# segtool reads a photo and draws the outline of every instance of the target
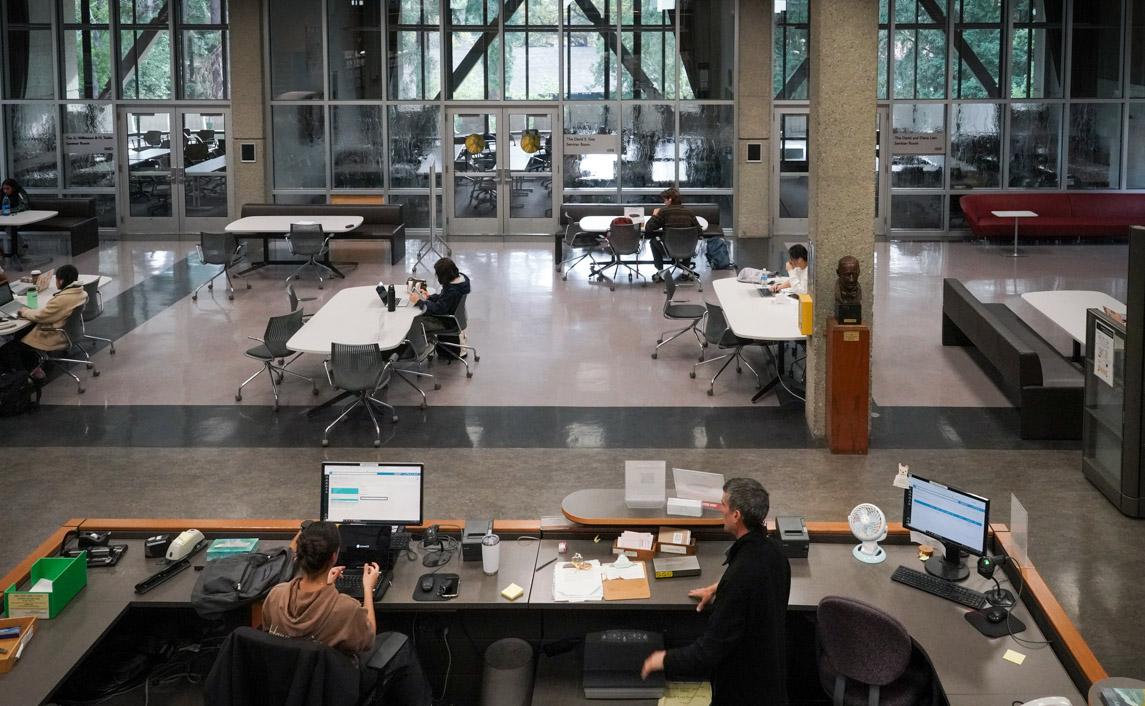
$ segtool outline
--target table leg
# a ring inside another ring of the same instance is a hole
[[[1011,253],[1003,253],[1003,256],[1007,257],[1016,258],[1024,256],[1018,251],[1018,243],[1019,217],[1014,218],[1015,223],[1013,249]]]
[[[20,250],[18,234],[18,230],[16,226],[4,226],[8,236],[11,252],[6,254],[11,260],[14,266],[17,271],[23,271],[23,263],[19,254]]]

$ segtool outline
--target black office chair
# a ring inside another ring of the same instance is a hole
[[[88,297],[87,302],[83,308],[81,319],[83,326],[82,340],[101,341],[110,344],[110,354],[114,355],[116,351],[114,342],[112,339],[86,334],[86,322],[93,320],[103,313],[103,304],[102,293],[98,290],[99,282],[98,277],[83,285],[84,290]]]
[[[225,232],[218,233],[208,232],[201,232],[200,243],[197,247],[199,257],[201,264],[222,265],[222,270],[210,278],[205,284],[208,290],[213,290],[213,280],[224,274],[227,287],[228,300],[234,300],[234,290],[229,270],[244,258],[246,254],[246,242],[238,243],[234,234]],[[201,284],[193,292],[192,300],[197,301],[198,292],[205,285]],[[252,285],[247,280],[245,288],[250,289]]]
[[[204,683],[204,702],[211,704],[234,706],[280,706],[313,702],[310,697],[327,706],[364,706],[373,702],[374,694],[370,670],[359,665],[359,660],[309,639],[279,637],[251,627],[241,626],[227,637]]]
[[[869,604],[850,598],[828,595],[820,601],[817,614],[816,638],[820,683],[826,693],[832,696],[834,706],[923,706],[938,703],[937,682],[928,658],[903,625],[892,616]]]
[[[319,280],[318,288],[323,290],[322,270],[328,271],[333,276],[333,271],[318,259],[328,252],[329,242],[329,236],[325,235],[321,224],[315,223],[310,224],[292,223],[290,232],[286,238],[288,248],[291,254],[305,256],[309,259],[285,281],[296,278],[307,266],[313,266],[317,272]]]
[[[292,283],[288,282],[285,287],[285,291],[288,297],[291,312],[298,310],[300,307],[300,303],[305,302],[315,301],[318,297],[299,297],[296,292]],[[311,314],[303,313],[303,320],[310,318]]]
[[[556,265],[556,270],[562,273],[562,280],[567,281],[569,271],[586,258],[591,259],[590,273],[595,271],[596,261],[593,254],[603,250],[603,243],[599,234],[583,231],[580,226],[580,222],[574,220],[566,214],[568,221],[564,241],[564,249],[570,253],[568,257]]]
[[[447,328],[433,333],[438,351],[452,359],[460,360],[466,366],[466,377],[471,378],[473,373],[466,358],[460,354],[462,350],[472,351],[474,356],[474,362],[479,362],[480,358],[475,348],[466,344],[462,344],[460,340],[461,335],[467,328],[467,320],[466,301],[469,294],[461,296],[454,313],[437,316]]]
[[[660,274],[666,280],[670,278],[673,269],[678,269],[688,274],[697,284],[699,291],[703,291],[702,282],[693,267],[686,264],[696,256],[697,246],[700,240],[700,230],[696,227],[665,227],[663,233],[660,237],[666,253],[673,263],[670,267]]]
[[[424,410],[427,406],[427,398],[425,393],[409,376],[430,378],[434,384],[434,390],[440,390],[441,386],[434,375],[423,371],[422,366],[433,354],[434,348],[422,324],[415,322],[411,327],[403,344],[398,350],[397,359],[393,361],[393,371],[398,378],[418,391],[423,400],[420,406]],[[416,367],[403,367],[412,365]]]
[[[311,382],[313,395],[319,394],[315,380],[286,368],[303,354],[287,348],[286,343],[303,326],[301,309],[289,314],[270,318],[267,325],[263,338],[247,337],[251,340],[258,341],[260,345],[247,349],[245,356],[260,361],[264,365],[241,384],[235,396],[235,401],[242,401],[242,388],[265,371],[269,375],[274,397],[274,412],[279,408],[279,395],[278,384],[284,380],[285,373]]]
[[[666,286],[666,297],[663,309],[664,318],[675,321],[690,321],[689,325],[681,329],[662,332],[657,342],[656,348],[651,355],[653,359],[657,358],[660,347],[689,331],[693,332],[700,347],[700,361],[704,359],[704,343],[701,339],[697,326],[706,313],[704,305],[691,304],[684,301],[674,299],[676,285],[672,277],[665,277],[664,282]],[[664,337],[671,332],[671,337]]]
[[[736,362],[736,373],[742,372],[741,364],[751,370],[757,377],[756,388],[763,387],[759,374],[742,355],[742,348],[759,342],[751,339],[741,338],[733,333],[725,318],[722,307],[706,301],[705,305],[707,310],[705,317],[704,338],[708,344],[715,344],[719,350],[731,350],[730,353],[695,363],[689,377],[696,378],[698,366],[726,359],[724,364],[710,381],[708,392],[709,397],[714,394],[714,382],[733,360]]]
[[[59,365],[64,363],[84,364],[92,373],[92,377],[98,377],[100,373],[91,360],[89,355],[79,344],[83,337],[83,325],[82,320],[84,307],[78,306],[70,312],[61,328],[47,328],[41,330],[63,334],[66,340],[66,345],[51,351],[35,350],[40,358],[40,365],[54,364],[64,373],[76,381],[79,394],[85,393],[85,389],[81,380],[67,368]],[[84,359],[64,357],[77,351]]]
[[[331,386],[353,394],[357,398],[345,407],[342,412],[324,431],[322,445],[328,446],[328,435],[332,428],[344,419],[353,408],[361,404],[365,407],[375,427],[376,433],[375,448],[381,445],[381,432],[373,405],[390,410],[392,423],[399,421],[394,407],[373,397],[374,392],[388,383],[392,369],[392,364],[398,357],[396,353],[387,360],[377,344],[351,345],[332,343],[330,359],[323,363]]]
[[[633,272],[638,277],[645,278],[641,285],[647,287],[647,280],[644,275],[640,273],[638,265],[633,265],[623,261],[623,255],[636,255],[641,251],[643,243],[638,227],[632,223],[620,223],[612,222],[610,226],[608,235],[605,239],[606,251],[613,257],[613,261],[599,271],[601,279],[608,279],[611,291],[615,291],[615,283],[614,278],[622,266],[629,270],[628,277],[629,281],[633,281]],[[614,269],[613,278],[608,278],[604,273],[610,267]]]

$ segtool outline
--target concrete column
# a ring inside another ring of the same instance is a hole
[[[739,238],[768,237],[770,230],[770,188],[771,148],[769,142],[772,100],[772,0],[740,0],[738,33],[739,47],[736,94],[738,126],[736,160],[735,232]],[[762,163],[746,163],[748,143],[762,143]]]
[[[864,323],[872,326],[874,225],[873,146],[875,129],[877,57],[877,21],[878,3],[871,0],[820,0],[811,2],[810,24],[811,44],[810,83],[810,198],[809,231],[814,248],[814,278],[809,288],[814,301],[815,335],[808,345],[806,418],[813,435],[825,436],[826,322],[834,313],[835,268],[840,257],[851,254],[860,260]]]
[[[266,136],[264,90],[264,34],[262,0],[231,0],[229,6],[231,37],[230,49],[231,95],[232,110],[230,131],[233,136],[230,166],[234,181],[234,205],[232,216],[237,217],[242,204],[266,202],[270,200],[267,171]],[[239,162],[240,143],[255,143],[256,163]]]

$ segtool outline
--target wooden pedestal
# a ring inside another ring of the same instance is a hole
[[[870,367],[870,328],[865,325],[840,325],[833,316],[828,320],[827,329],[826,402],[826,430],[829,447],[832,453],[867,454],[869,431]]]

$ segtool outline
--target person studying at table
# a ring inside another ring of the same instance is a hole
[[[339,592],[333,584],[345,567],[336,565],[341,541],[339,527],[333,522],[314,522],[305,527],[294,539],[295,558],[300,574],[288,582],[275,585],[267,595],[262,611],[264,630],[281,637],[310,639],[359,658],[363,664],[376,672],[378,697],[375,702],[404,706],[430,706],[431,692],[408,640],[383,664],[377,665],[371,660],[375,652],[382,652],[387,640],[393,639],[389,633],[376,634],[377,627],[373,599],[373,586],[380,576],[377,563],[365,565],[362,580],[365,597],[361,603]]]
[[[413,326],[424,325],[426,333],[430,335],[444,330],[449,327],[438,317],[454,314],[462,298],[471,292],[470,278],[459,271],[458,267],[451,258],[443,257],[434,264],[434,271],[441,289],[438,293],[430,294],[424,290],[416,290],[410,294],[411,302],[420,309],[423,313],[414,319]]]
[[[31,209],[28,196],[26,192],[15,179],[9,178],[4,180],[0,186],[0,202],[4,199],[8,199],[10,213],[16,213]]]
[[[652,282],[661,282],[665,263],[666,250],[662,242],[654,236],[662,233],[665,227],[694,227],[701,231],[703,230],[694,213],[683,205],[680,192],[674,187],[661,192],[660,197],[665,205],[654,210],[645,224],[645,232],[650,238],[650,246],[656,271],[652,278]],[[685,272],[676,277],[680,281],[688,281],[691,276]],[[684,264],[690,269],[693,265],[690,257]]]
[[[69,339],[63,332],[56,330],[62,327],[73,310],[86,304],[87,295],[78,280],[78,270],[74,265],[65,264],[55,270],[57,292],[38,309],[20,308],[16,315],[37,324],[14,335],[19,338],[0,347],[0,370],[32,372],[37,379],[42,378],[43,374],[39,367],[42,353],[65,349],[69,344]]]
[[[747,703],[786,706],[786,647],[785,624],[791,580],[789,562],[776,540],[767,536],[764,522],[769,510],[769,494],[757,480],[745,478],[732,478],[725,483],[721,511],[724,528],[737,538],[727,552],[726,571],[718,583],[691,591],[689,595],[700,599],[697,611],[710,607],[711,614],[704,632],[697,641],[686,647],[654,652],[643,662],[642,677],[662,669],[669,680],[711,679],[713,706],[729,706]]]
[[[808,294],[808,253],[806,247],[801,244],[795,244],[788,249],[789,260],[786,266],[788,277],[787,281],[770,284],[770,288],[773,293],[789,288],[792,294]]]

